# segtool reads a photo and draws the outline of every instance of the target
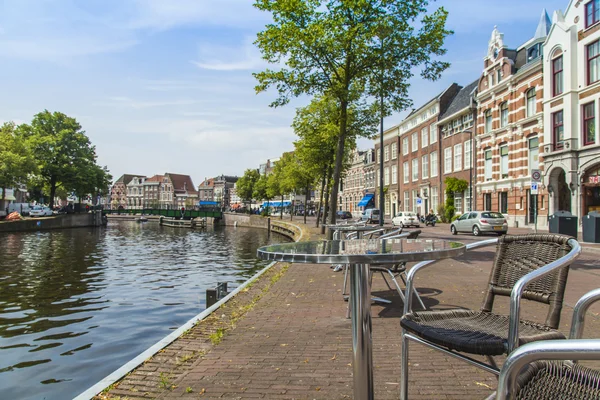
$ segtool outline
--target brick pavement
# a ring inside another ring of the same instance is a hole
[[[341,296],[343,276],[322,265],[293,264],[288,270],[220,343],[198,359],[185,374],[173,383],[177,386],[158,395],[163,399],[254,399],[352,399],[351,335],[350,320],[345,318],[346,305]],[[491,393],[497,384],[494,377],[476,368],[413,343],[410,355],[410,399],[483,399]],[[439,309],[457,306],[476,308],[480,307],[493,256],[493,247],[473,252],[455,260],[445,260],[418,275],[417,284],[428,307]],[[393,304],[385,306],[373,305],[373,322],[374,371],[376,399],[397,399],[400,370],[399,318],[402,304],[395,292],[388,290],[380,277],[374,277],[373,294],[393,299]],[[586,291],[600,286],[597,254],[584,254],[571,270],[560,329],[568,334],[573,304]],[[585,337],[593,337],[600,327],[600,304],[591,308],[586,325]],[[546,315],[543,306],[525,303],[523,317],[540,320]],[[424,235],[439,236],[434,230],[424,230]],[[470,236],[453,237],[466,242],[474,239]],[[500,309],[507,310],[507,302],[497,302]]]

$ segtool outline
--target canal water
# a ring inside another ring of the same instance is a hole
[[[206,231],[161,227],[155,222],[138,223],[126,221],[110,222],[105,229],[77,229],[24,233],[0,234],[0,399],[70,399],[82,392],[205,309],[205,290],[227,280],[230,291],[268,264],[256,259],[256,248],[271,242],[289,241],[276,233],[269,238],[266,230],[243,228],[210,228]]]

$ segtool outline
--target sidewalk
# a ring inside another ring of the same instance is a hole
[[[161,393],[159,399],[255,399],[352,399],[352,370],[351,363],[352,343],[349,320],[345,318],[347,304],[342,298],[343,274],[334,272],[325,265],[294,264],[218,344],[195,362],[183,376],[173,382],[174,387]],[[411,344],[410,399],[483,399],[493,391],[496,385],[495,377],[482,371],[419,345]],[[457,306],[476,308],[480,307],[493,256],[493,247],[474,252],[455,260],[446,260],[421,273],[417,285],[428,307],[439,309]],[[394,299],[390,306],[373,305],[374,371],[376,399],[397,399],[400,361],[399,324],[402,303],[396,293],[388,290],[380,277],[376,276],[373,283],[373,295]],[[599,264],[593,254],[584,254],[571,269],[561,321],[561,331],[568,333],[573,306],[578,298],[587,291],[600,286]],[[595,337],[600,328],[600,305],[594,305],[586,322],[585,337]],[[524,318],[539,319],[545,317],[545,307],[524,303]],[[438,236],[437,231],[423,229],[425,236]],[[467,242],[474,238],[460,235],[452,238]],[[508,302],[499,301],[498,306],[506,311]]]

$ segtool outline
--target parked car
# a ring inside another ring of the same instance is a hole
[[[396,214],[392,219],[392,225],[396,226],[407,227],[409,226],[420,227],[420,223],[416,213],[412,212],[404,212],[404,211]]]
[[[27,203],[12,203],[8,205],[8,214],[12,213],[13,212],[17,212],[22,215],[25,216],[29,215],[31,208],[29,204]]]
[[[482,233],[486,233],[493,232],[499,235],[506,234],[508,230],[508,226],[506,218],[500,212],[482,211],[473,211],[462,214],[457,220],[452,222],[450,227],[451,233],[455,235],[459,232],[471,232],[473,235],[478,236]]]
[[[337,211],[336,216],[340,219],[351,219],[353,218],[352,214],[348,211]]]
[[[36,205],[30,211],[30,216],[33,217],[51,216],[53,213],[51,209],[49,207]]]
[[[371,208],[373,209],[368,209],[363,212],[361,216],[361,221],[365,221],[368,223],[374,223],[378,222],[380,217],[380,213],[379,209]]]

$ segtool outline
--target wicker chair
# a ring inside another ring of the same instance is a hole
[[[462,309],[435,311],[411,312],[411,296],[406,296],[404,315],[401,320],[402,340],[401,398],[406,400],[408,391],[408,341],[413,340],[465,361],[494,374],[499,375],[499,369],[492,356],[511,353],[519,345],[540,340],[564,339],[564,335],[557,331],[570,263],[580,254],[581,248],[576,240],[568,236],[553,234],[531,234],[525,235],[505,236],[468,245],[468,250],[497,243],[496,253],[486,294],[480,311]],[[549,309],[545,324],[520,319],[520,298],[527,299],[547,304]],[[495,296],[510,296],[510,315],[497,314],[492,311]],[[411,293],[415,274],[421,269],[434,263],[427,261],[415,265],[407,275],[406,294]],[[470,357],[465,354],[486,355],[489,364]]]
[[[538,399],[542,400],[567,399],[600,399],[600,371],[575,364],[570,361],[539,361],[544,360],[589,359],[600,360],[600,340],[580,340],[586,311],[593,302],[600,300],[600,289],[596,289],[583,296],[578,302],[575,307],[569,340],[539,342],[527,344],[514,351],[507,359],[500,373],[497,400],[516,399]]]

